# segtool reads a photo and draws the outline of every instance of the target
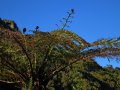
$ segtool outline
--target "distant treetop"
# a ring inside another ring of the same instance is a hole
[[[17,25],[13,20],[9,20],[3,19],[0,18],[0,27],[11,30],[12,31],[19,31],[19,29]]]

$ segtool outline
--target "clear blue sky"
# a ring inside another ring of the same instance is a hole
[[[70,26],[69,30],[71,30],[81,36],[86,40],[90,42],[103,38],[111,38],[120,36],[120,0],[0,0],[0,17],[3,19],[7,19],[14,20],[18,25],[21,30],[24,26],[25,27],[28,29],[34,29],[35,26],[38,25],[42,31],[49,31],[53,30],[57,28],[55,24],[60,24],[59,20],[66,16],[67,14],[65,13],[71,9],[71,8],[75,9],[75,13],[72,24]],[[104,59],[97,59],[97,61],[100,65],[104,66],[107,64],[112,64],[115,68],[115,66],[119,66],[120,68],[120,62],[118,63],[117,63],[114,61],[110,62],[110,63]]]

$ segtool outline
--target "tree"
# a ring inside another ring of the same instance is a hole
[[[53,78],[56,75],[60,72],[65,71],[69,69],[70,71],[70,66],[77,62],[81,60],[86,61],[92,59],[96,57],[104,57],[102,58],[109,57],[107,58],[115,57],[119,57],[120,53],[119,40],[109,39],[111,40],[104,39],[90,43],[89,43],[74,33],[70,31],[66,30],[57,30],[50,32],[47,33],[43,32],[39,32],[32,35],[24,35],[18,32],[9,31],[7,30],[3,30],[5,31],[0,31],[1,36],[0,39],[0,77],[3,81],[5,80],[18,83],[19,85],[20,86],[24,88],[29,89],[39,90],[46,89],[48,84]]]

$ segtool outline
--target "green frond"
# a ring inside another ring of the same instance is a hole
[[[84,54],[86,51],[86,54],[90,57],[119,57],[120,55],[120,46],[119,48],[120,42],[119,43],[120,40],[116,39],[102,39],[97,41],[96,41],[90,44],[90,48],[89,46],[86,50],[83,50]]]
[[[89,44],[89,43],[83,39],[83,38],[72,32],[68,30],[54,30],[56,31],[52,31],[51,34],[52,35],[56,35],[57,37],[61,37],[63,41],[65,38],[66,40],[66,38],[71,40],[73,43],[71,44],[76,44],[76,45],[80,47],[78,48],[82,48],[90,45]]]

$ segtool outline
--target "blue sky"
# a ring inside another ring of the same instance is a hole
[[[71,9],[71,8],[75,9],[75,14],[71,24],[70,23],[70,28],[67,28],[70,30],[76,33],[82,37],[86,40],[90,42],[101,39],[102,38],[112,38],[120,36],[120,0],[0,0],[0,17],[3,19],[7,19],[14,20],[18,25],[20,29],[24,28],[25,27],[29,30],[34,29],[36,25],[38,25],[42,31],[51,31],[57,28],[55,24],[61,25],[60,24],[59,20],[63,19],[62,18],[67,16],[67,13],[65,13]],[[109,63],[107,60],[103,59],[97,59],[97,61],[100,65],[104,66],[107,64],[111,64],[114,66],[112,67],[119,66],[120,68],[120,62],[118,63],[114,61],[114,60]]]

